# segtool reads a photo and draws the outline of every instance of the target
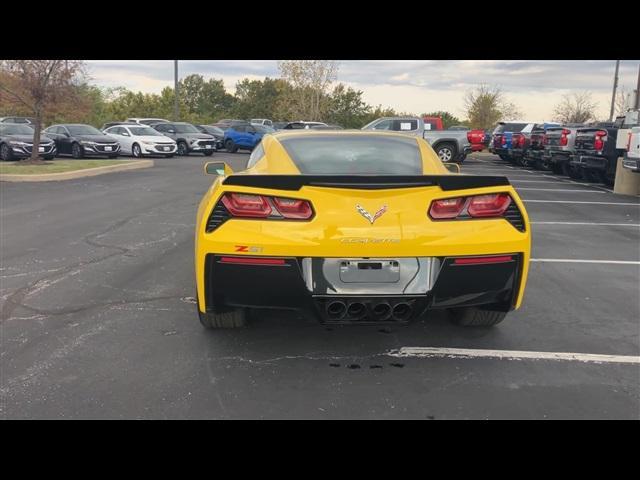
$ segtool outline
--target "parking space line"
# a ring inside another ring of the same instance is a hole
[[[530,222],[531,224],[544,225],[568,225],[591,226],[620,226],[640,228],[640,224],[628,223],[609,223],[587,222],[559,222],[555,221],[545,222],[537,222]]]
[[[598,264],[627,265],[640,265],[640,261],[633,261],[611,260],[601,260],[579,259],[551,259],[531,258],[529,262],[550,263],[575,263]]]
[[[588,363],[608,363],[631,364],[640,364],[640,356],[626,355],[614,355],[560,352],[519,351],[513,350],[470,349],[458,348],[419,347],[403,347],[397,350],[393,350],[387,353],[388,356],[404,358],[410,357],[423,358],[443,357],[446,358],[461,358],[465,359],[474,358],[489,358],[509,360],[542,360],[565,361],[574,361]]]
[[[583,201],[578,201],[556,200],[533,200],[523,199],[524,202],[529,203],[552,203],[575,204],[587,204],[608,205],[631,206],[636,206],[636,207],[640,206],[640,203],[634,203],[612,202],[605,202]]]

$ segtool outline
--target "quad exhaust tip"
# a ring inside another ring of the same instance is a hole
[[[326,313],[329,318],[333,320],[338,320],[342,319],[345,315],[347,310],[346,304],[341,301],[333,301],[328,303],[326,307]]]
[[[413,307],[409,304],[404,302],[402,302],[395,305],[392,310],[392,318],[397,321],[405,321],[411,316],[413,311]]]
[[[363,302],[364,301],[354,301],[332,300],[325,304],[324,310],[328,320],[335,321],[371,321],[375,322],[388,321],[395,321],[404,322],[409,320],[414,312],[412,304],[405,302],[391,303],[387,300]]]

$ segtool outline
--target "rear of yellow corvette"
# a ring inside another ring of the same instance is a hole
[[[530,247],[529,221],[522,202],[506,178],[450,174],[424,140],[398,134],[324,131],[268,135],[252,154],[246,171],[218,176],[198,207],[195,256],[198,308],[202,324],[211,328],[243,326],[248,308],[281,308],[307,310],[324,323],[407,323],[433,309],[448,309],[453,320],[462,325],[492,325],[502,320],[506,313],[521,306],[527,276]]]

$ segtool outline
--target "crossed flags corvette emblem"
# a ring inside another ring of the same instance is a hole
[[[372,225],[375,221],[377,219],[384,214],[387,210],[387,206],[385,205],[380,208],[374,215],[372,215],[365,209],[360,205],[358,204],[357,203],[356,208],[361,215],[370,221]]]

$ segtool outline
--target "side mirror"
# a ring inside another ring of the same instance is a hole
[[[458,164],[454,163],[442,163],[449,172],[459,174],[460,172],[460,167]]]
[[[204,168],[205,174],[211,175],[226,176],[233,174],[233,170],[224,162],[206,162]]]

